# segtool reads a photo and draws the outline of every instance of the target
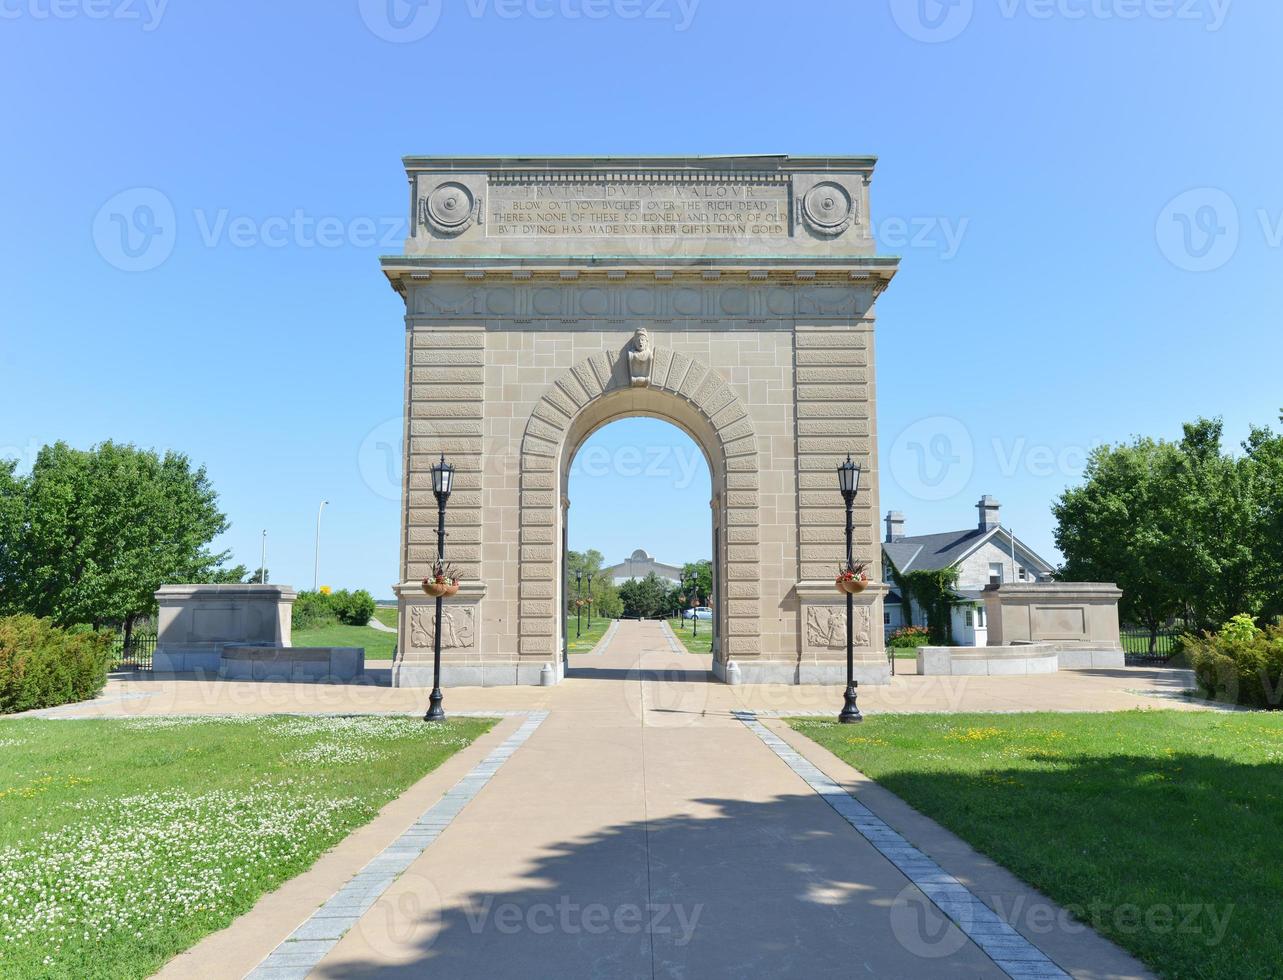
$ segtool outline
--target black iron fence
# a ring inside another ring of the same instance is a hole
[[[117,637],[111,649],[113,670],[151,670],[153,666],[153,655],[158,640],[155,632],[134,631],[131,635],[127,645],[123,633]]]
[[[1155,633],[1144,627],[1124,626],[1121,631],[1121,640],[1124,651],[1128,660],[1137,662],[1167,663],[1179,649],[1179,639],[1184,632],[1180,629],[1163,629]]]

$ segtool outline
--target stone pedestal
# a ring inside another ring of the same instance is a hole
[[[1106,583],[1015,583],[991,586],[984,593],[988,625],[988,647],[1026,643],[1047,644],[1059,654],[1059,669],[1083,669],[1124,666],[1125,659],[1120,636],[1118,605],[1122,592],[1115,585]]]
[[[253,644],[271,646],[290,646],[292,606],[297,595],[293,587],[270,584],[230,584],[226,585],[164,585],[155,594],[159,606],[157,643],[152,667],[156,672],[219,671],[222,649],[229,644]]]

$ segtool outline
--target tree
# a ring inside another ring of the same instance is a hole
[[[217,574],[228,553],[212,553],[207,546],[229,526],[203,467],[193,469],[186,455],[166,451],[165,455],[110,441],[86,451],[76,450],[61,442],[42,448],[28,477],[17,478],[11,465],[0,468],[0,606],[7,612],[25,612],[52,619],[60,625],[121,623],[128,637],[136,618],[155,610],[155,590],[165,582],[202,582]]]
[[[1268,427],[1253,427],[1243,447],[1253,469],[1259,507],[1253,544],[1258,558],[1256,592],[1261,598],[1261,612],[1264,620],[1271,621],[1283,616],[1283,432],[1276,434]],[[1279,420],[1283,423],[1283,409]]]
[[[666,593],[665,585],[652,571],[642,580],[631,579],[619,586],[619,595],[623,605],[623,616],[630,617],[652,618],[663,611]]]
[[[681,576],[681,589],[686,594],[688,606],[692,597],[697,597],[711,603],[712,591],[712,566],[710,560],[700,560],[695,562],[685,564],[682,569]]]
[[[266,584],[270,582],[270,570],[260,566],[260,567],[242,579],[247,584]]]
[[[1057,521],[1055,541],[1066,560],[1060,577],[1072,581],[1107,581],[1115,583],[1124,591],[1119,608],[1125,620],[1142,624],[1151,632],[1151,650],[1155,648],[1158,629],[1182,608],[1185,591],[1179,581],[1179,520],[1175,475],[1179,467],[1179,448],[1169,443],[1140,437],[1130,444],[1098,447],[1089,457],[1083,486],[1067,489],[1052,509]]]
[[[567,584],[566,602],[568,611],[573,615],[577,599],[586,599],[595,598],[598,581],[603,578],[600,574],[604,555],[594,549],[590,549],[585,552],[568,551],[566,556]],[[577,588],[577,574],[579,577]]]

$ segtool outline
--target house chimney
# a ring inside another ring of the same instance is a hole
[[[886,518],[886,542],[890,543],[902,540],[904,537],[904,515],[900,512],[892,511],[887,513]]]
[[[977,502],[977,508],[979,512],[979,519],[978,526],[980,531],[987,532],[999,526],[1000,522],[999,517],[1000,505],[997,499],[990,495],[986,494]]]

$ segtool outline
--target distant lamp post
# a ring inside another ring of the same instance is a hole
[[[859,487],[861,468],[853,462],[849,454],[846,461],[837,467],[839,488],[845,503],[846,514],[845,535],[846,566],[850,569],[854,565],[853,550],[853,504]],[[846,596],[846,637],[847,681],[844,697],[844,706],[839,716],[839,722],[846,724],[860,723],[863,719],[857,704],[857,683],[854,678],[853,655],[853,595],[848,592]]]
[[[700,597],[697,591],[691,598],[691,605],[692,633],[693,637],[698,637],[698,618],[697,614],[699,605]]]
[[[314,554],[314,579],[313,592],[318,591],[319,585],[319,551],[321,519],[324,508],[329,502],[326,500],[322,500],[318,508],[316,526]]]
[[[686,595],[682,593],[678,595],[679,611],[679,627],[684,628],[685,626],[685,616],[684,611],[686,607]]]
[[[587,625],[591,633],[592,625],[591,617],[593,600],[592,583],[594,573],[590,570],[587,574],[588,595],[587,602]]]
[[[581,634],[581,625],[582,603],[581,593],[582,581],[582,570],[577,570],[575,574],[576,584],[576,639],[580,638]]]
[[[262,530],[261,546],[260,569],[260,584],[266,584],[266,559],[267,529]]]
[[[438,518],[437,541],[438,560],[444,560],[445,538],[445,514],[448,499],[452,490],[454,467],[446,462],[442,453],[439,463],[434,465],[431,469],[433,491],[438,504]],[[444,722],[446,717],[442,706],[443,696],[440,685],[442,608],[443,596],[438,594],[435,599],[434,652],[433,671],[434,683],[430,698],[430,705],[424,719],[428,722]]]

